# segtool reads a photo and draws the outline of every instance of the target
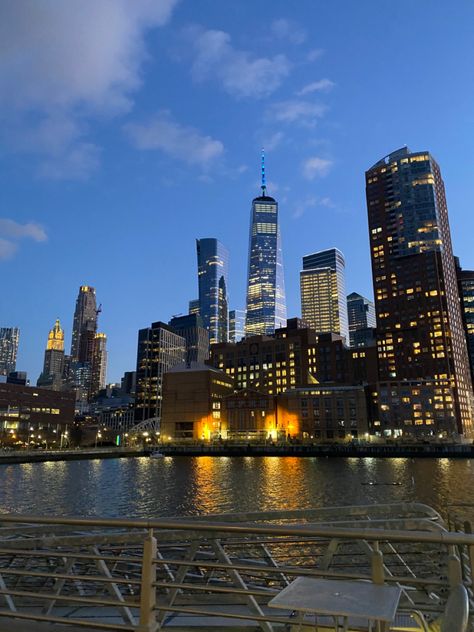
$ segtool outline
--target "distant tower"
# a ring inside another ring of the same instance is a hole
[[[106,385],[107,359],[107,348],[106,350],[107,337],[105,333],[97,332],[94,336],[93,342],[91,366],[91,380],[89,397],[92,398],[98,394],[99,390],[104,389]]]
[[[91,343],[97,330],[97,309],[95,289],[89,286],[80,286],[75,309],[72,332],[71,355],[72,362],[85,362],[90,361],[90,351]]]
[[[216,239],[212,238],[196,239],[198,270],[199,298],[199,313],[202,319],[204,326],[208,331],[210,344],[221,342],[227,342],[228,334],[228,266],[229,254],[226,248]]]
[[[352,347],[359,346],[361,341],[365,340],[368,337],[373,337],[373,329],[376,325],[375,308],[374,303],[358,293],[354,292],[347,296],[347,306],[349,327],[350,345]],[[363,334],[358,333],[356,332],[363,332]]]
[[[319,333],[335,333],[344,337],[349,344],[349,335],[345,281],[345,261],[342,252],[335,248],[325,250],[303,256],[303,269],[300,273],[300,280],[302,319],[313,329]]]
[[[229,342],[234,343],[238,342],[245,337],[245,310],[229,310]]]
[[[261,195],[252,200],[250,227],[247,296],[247,306],[245,332],[246,336],[257,335],[272,335],[277,328],[286,326],[286,303],[280,231],[278,221],[278,204],[275,199],[267,195],[266,186],[264,155],[262,150],[261,177]]]
[[[61,326],[58,318],[48,335],[47,346],[45,352],[43,370],[37,382],[37,386],[48,388],[55,390],[61,390],[63,381],[64,365],[64,332]]]
[[[155,322],[150,327],[139,330],[138,337],[136,380],[135,420],[138,423],[152,418],[157,423],[161,421],[163,374],[178,364],[184,364],[186,357],[186,343],[185,338],[177,334],[170,326],[160,322]]]
[[[9,372],[14,372],[16,368],[16,362],[19,342],[20,330],[15,327],[10,328],[0,328],[0,375],[4,375],[8,376]]]

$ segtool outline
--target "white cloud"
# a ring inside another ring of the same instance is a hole
[[[141,66],[146,57],[144,36],[147,29],[163,25],[168,21],[177,0],[69,0],[65,3],[54,0],[17,0],[0,3],[0,112],[11,121],[8,139],[11,149],[42,154],[47,158],[41,169],[44,175],[84,177],[98,164],[98,148],[83,138],[87,130],[79,122],[89,115],[109,115],[128,111],[132,106],[132,93],[141,85]],[[25,137],[30,137],[29,143],[24,143]]]
[[[18,245],[6,239],[0,238],[0,260],[5,260],[11,258],[16,252]]]
[[[69,0],[65,3],[54,0],[17,0],[13,2],[3,2],[0,6],[0,39],[4,53],[0,58],[0,102],[9,106],[48,108],[84,104],[107,109],[123,109],[130,105],[128,93],[137,88],[140,82],[140,65],[145,55],[143,37],[145,29],[166,23],[177,0]]]
[[[284,138],[283,132],[279,131],[274,133],[270,136],[265,139],[262,145],[266,152],[270,152],[280,145]]]
[[[134,123],[127,124],[124,129],[129,138],[136,148],[144,150],[160,150],[172,157],[194,165],[199,165],[203,167],[223,153],[224,149],[223,143],[203,134],[195,128],[181,125],[173,120],[168,111],[161,111],[150,121],[144,124]]]
[[[328,79],[321,79],[321,80],[310,83],[303,87],[297,94],[300,96],[315,92],[327,92],[331,91],[335,84],[334,82]]]
[[[301,44],[305,41],[307,36],[306,31],[299,26],[294,22],[290,20],[281,18],[283,19],[275,19],[271,24],[271,30],[274,36],[281,39],[285,39],[294,44]]]
[[[192,66],[192,75],[196,81],[202,81],[212,78],[217,79],[227,93],[239,98],[261,98],[269,95],[277,89],[290,70],[290,64],[285,55],[281,54],[271,57],[257,57],[246,51],[237,49],[232,46],[229,34],[223,31],[214,30],[188,29],[187,37],[192,40],[195,56]]]
[[[306,57],[309,62],[312,62],[317,60],[323,56],[324,54],[324,50],[322,49],[312,49],[312,50],[308,52]]]
[[[32,239],[37,242],[42,242],[47,240],[47,236],[45,230],[41,225],[31,222],[24,224],[19,223],[7,218],[0,218],[0,259],[5,260],[12,257],[16,252],[18,248],[18,242],[23,239]]]
[[[322,177],[326,176],[329,172],[333,164],[333,161],[315,156],[307,159],[303,164],[303,174],[306,179],[312,180],[316,177]]]
[[[293,219],[298,219],[302,217],[308,210],[318,207],[323,207],[333,209],[336,207],[332,200],[328,197],[319,198],[315,196],[310,196],[296,204],[292,215]]]
[[[276,103],[271,106],[268,112],[271,118],[278,122],[289,123],[295,122],[300,124],[313,126],[316,122],[316,119],[321,118],[328,108],[320,103],[315,103],[304,100],[294,99]]]

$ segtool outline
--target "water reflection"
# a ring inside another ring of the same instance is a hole
[[[0,511],[52,515],[112,516],[125,517],[154,517],[178,515],[202,515],[212,513],[262,511],[276,509],[302,509],[312,507],[410,501],[425,502],[444,514],[447,505],[471,502],[471,492],[474,482],[474,470],[469,459],[393,459],[355,458],[341,459],[282,457],[244,458],[212,457],[151,459],[140,458],[42,463],[0,466]]]

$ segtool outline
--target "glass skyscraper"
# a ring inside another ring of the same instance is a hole
[[[262,153],[262,174],[261,195],[253,200],[251,210],[249,249],[247,297],[245,335],[272,335],[276,329],[286,326],[286,301],[280,231],[278,221],[278,204],[275,199],[267,195],[266,188],[264,158]]]
[[[2,327],[0,330],[0,375],[7,375],[11,372],[14,372],[16,368],[16,363],[19,341],[20,329],[15,327],[10,328]]]
[[[350,346],[365,346],[360,344],[366,337],[373,338],[373,333],[371,332],[367,335],[358,335],[358,332],[367,332],[376,327],[375,304],[365,297],[355,292],[347,296],[348,321],[349,325]]]
[[[245,310],[229,310],[229,342],[234,343],[238,342],[245,337]]]
[[[305,322],[318,333],[335,333],[344,337],[349,344],[349,333],[345,284],[345,262],[343,254],[337,248],[333,248],[307,255],[303,257],[303,269],[300,274],[301,303],[302,317]]]
[[[199,298],[199,311],[204,327],[209,331],[209,343],[227,342],[228,336],[228,268],[229,254],[226,248],[216,239],[212,238],[196,239],[198,270]]]

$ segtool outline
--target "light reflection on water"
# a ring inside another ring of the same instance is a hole
[[[471,503],[474,480],[474,469],[468,459],[401,459],[350,458],[246,457],[239,458],[219,457],[166,457],[161,459],[137,458],[41,463],[0,466],[0,511],[49,515],[109,516],[120,517],[152,517],[282,509],[300,509],[323,506],[410,501],[425,502],[443,513],[449,503]]]

